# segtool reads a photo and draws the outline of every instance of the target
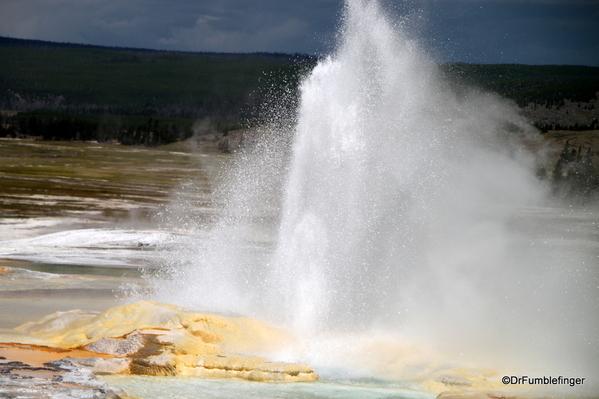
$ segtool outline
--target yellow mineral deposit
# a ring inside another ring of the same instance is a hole
[[[30,322],[15,329],[28,337],[30,342],[57,348],[70,349],[80,348],[97,353],[109,354],[121,359],[117,362],[112,359],[98,360],[90,366],[104,372],[110,372],[155,375],[182,375],[218,378],[238,378],[256,381],[275,381],[296,382],[315,381],[318,377],[313,369],[305,365],[271,362],[266,358],[246,355],[252,353],[271,353],[293,342],[292,337],[280,330],[255,320],[239,317],[227,317],[213,314],[189,312],[176,306],[150,302],[139,302],[117,307],[98,313],[76,310],[54,313],[37,322]]]
[[[29,356],[45,361],[68,357],[76,365],[89,368],[95,373],[108,374],[130,374],[164,376],[188,376],[208,378],[233,378],[265,382],[306,382],[318,380],[318,376],[312,368],[306,365],[270,361],[265,357],[285,348],[302,347],[286,332],[252,319],[191,312],[176,306],[152,302],[138,302],[109,309],[101,313],[76,310],[51,314],[36,322],[29,322],[15,329],[22,335],[21,344],[1,344],[0,353],[11,359],[22,360]],[[439,398],[504,398],[517,393],[500,384],[497,371],[445,366],[441,357],[424,347],[392,337],[380,337],[374,340],[337,340],[347,358],[337,359],[343,363],[362,358],[361,369],[392,379],[399,378],[413,382],[428,392],[439,394]]]

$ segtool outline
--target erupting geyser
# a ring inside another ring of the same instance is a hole
[[[285,124],[288,113],[263,129],[265,141],[241,156],[217,196],[224,205],[222,217],[215,221],[209,235],[171,264],[169,282],[161,280],[156,288],[161,300],[180,303],[206,311],[241,313],[284,325],[307,339],[349,336],[362,340],[382,334],[416,340],[447,355],[447,362],[503,367],[507,370],[589,377],[597,375],[598,306],[596,256],[558,239],[554,218],[540,219],[545,193],[533,173],[535,160],[521,145],[522,137],[535,134],[509,103],[495,96],[462,88],[457,92],[442,80],[439,71],[400,23],[392,23],[375,1],[347,0],[337,50],[319,63],[300,85],[299,105]],[[376,363],[377,352],[367,354]]]

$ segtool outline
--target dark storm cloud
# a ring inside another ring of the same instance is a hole
[[[245,0],[179,0],[173,1],[157,0],[40,0],[0,0],[0,34],[14,37],[119,46],[198,51],[250,52],[257,51],[280,52],[316,52],[334,32],[335,20],[340,4],[339,0],[311,0],[299,2],[268,0],[249,1]]]
[[[181,48],[196,49],[200,48],[213,51],[221,51],[225,49],[238,52],[257,51],[301,52],[312,52],[323,46],[323,39],[330,38],[334,31],[335,16],[341,2],[333,0],[318,0],[298,2],[291,2],[267,0],[248,2],[244,0],[226,0],[228,1],[206,2],[198,9],[194,20],[184,24],[172,26],[168,35],[161,37],[158,42],[166,46],[175,46]]]
[[[331,47],[342,7],[342,0],[306,0],[302,1],[264,0],[0,0],[0,35],[23,38],[104,45],[190,51],[253,52],[296,52],[319,53]],[[421,38],[434,57],[441,61],[453,60],[492,63],[542,63],[599,65],[599,0],[381,0],[396,18],[418,15],[419,20],[415,25]]]
[[[482,0],[476,1],[430,1],[427,8],[428,32],[424,35],[440,59],[490,63],[561,64],[576,64],[599,65],[599,0],[585,1],[532,0],[526,1],[506,0],[502,1]]]

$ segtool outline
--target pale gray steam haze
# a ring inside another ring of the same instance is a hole
[[[544,188],[534,176],[535,160],[521,145],[522,138],[534,139],[536,132],[519,117],[514,106],[492,95],[462,89],[457,95],[440,77],[431,59],[405,28],[405,20],[392,21],[375,2],[348,0],[336,50],[303,79],[297,106],[283,100],[271,113],[271,124],[261,128],[265,138],[249,153],[239,155],[217,196],[225,210],[205,239],[189,244],[165,271],[167,278],[156,281],[158,299],[206,310],[257,317],[286,327],[304,339],[304,345],[281,355],[283,359],[304,361],[322,370],[330,366],[385,378],[416,378],[418,371],[442,364],[499,368],[511,374],[587,376],[587,384],[567,392],[596,389],[599,353],[597,339],[599,310],[596,242],[581,230],[576,242],[563,238],[568,228],[583,228],[590,214],[548,206]]]
[[[0,35],[19,38],[101,45],[187,51],[244,52],[274,52],[322,54],[331,51],[342,6],[342,0],[307,0],[303,1],[273,0],[248,1],[244,0],[132,0],[128,1],[112,0],[92,1],[70,0],[1,0],[0,5]],[[381,0],[385,7],[397,16],[411,15],[425,45],[438,62],[457,61],[481,63],[564,64],[599,65],[599,2],[595,0]]]

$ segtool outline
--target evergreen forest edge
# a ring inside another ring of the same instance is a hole
[[[209,128],[203,131],[226,133],[260,119],[265,103],[279,92],[293,93],[303,75],[317,63],[317,57],[300,54],[256,53],[196,53],[108,47],[18,39],[0,37],[0,107],[3,111],[0,137],[34,136],[46,140],[116,141],[126,145],[156,146],[186,139],[194,134],[194,121],[209,120]],[[521,107],[530,104],[557,110],[566,101],[586,103],[596,98],[599,88],[599,67],[552,65],[537,66],[510,64],[495,65],[451,63],[439,65],[448,81],[455,81],[488,90],[515,101]],[[549,130],[591,130],[599,128],[596,119],[573,124],[534,122],[543,133]]]

